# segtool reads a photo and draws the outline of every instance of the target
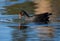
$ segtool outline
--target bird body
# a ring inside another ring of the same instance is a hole
[[[18,17],[23,18],[21,17],[26,16],[28,18],[24,19],[29,22],[32,21],[38,23],[36,22],[40,23],[38,22],[43,23],[48,23],[49,21],[49,15],[52,15],[52,13],[48,13],[48,12],[36,15],[30,16],[29,15],[26,11],[22,10],[21,11],[19,14],[20,16]]]

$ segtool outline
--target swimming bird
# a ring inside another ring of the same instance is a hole
[[[24,16],[28,17],[28,18],[32,16],[28,16],[30,15],[24,10],[21,10],[19,13],[19,17],[22,18]]]
[[[48,23],[49,21],[49,16],[53,14],[52,13],[46,12],[41,14],[37,14],[32,16],[30,16],[26,11],[22,10],[21,11],[19,14],[20,16],[18,17],[23,18],[21,17],[25,16],[29,17],[25,19],[28,21],[34,20],[33,21],[37,23],[41,22],[39,23]],[[33,19],[33,18],[34,18],[35,19]],[[31,19],[31,20],[30,20],[30,19]]]

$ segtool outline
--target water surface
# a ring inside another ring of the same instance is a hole
[[[39,24],[38,26],[37,24],[34,23],[29,23],[29,24],[23,26],[23,28],[21,29],[19,28],[19,23],[15,23],[15,22],[2,22],[0,21],[0,41],[59,41],[60,40],[60,22],[52,23],[51,24]],[[0,17],[1,18],[1,17]],[[8,18],[9,18],[9,17]],[[3,18],[2,18],[3,19]],[[25,26],[26,26],[26,27]],[[24,27],[25,27],[25,28]]]

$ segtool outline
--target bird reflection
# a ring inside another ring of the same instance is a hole
[[[19,29],[27,29],[29,27],[27,26],[22,26],[22,25],[17,28]]]
[[[13,30],[11,36],[12,34],[12,41],[25,41],[27,37],[26,30],[27,29],[22,29],[24,28],[21,26],[19,27],[22,27],[21,29],[15,29]],[[14,27],[17,28],[18,28],[18,27]]]
[[[19,29],[19,28],[17,27],[14,28],[13,26],[14,30],[12,30],[12,35],[11,33],[12,37],[12,41],[29,41],[27,40],[34,41],[32,40],[37,41],[54,41],[54,39],[53,39],[55,34],[54,33],[54,27],[50,26],[36,26],[26,27],[29,29],[23,28],[25,27],[27,26],[21,26],[19,27],[23,27]],[[17,30],[16,28],[17,28],[18,28]]]

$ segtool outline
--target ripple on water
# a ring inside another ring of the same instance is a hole
[[[58,26],[59,25],[59,23],[53,23],[53,24],[43,24],[43,25],[41,24],[40,25],[37,25],[33,23],[28,24],[26,26],[29,26],[28,29],[25,29],[25,31],[23,31],[23,29],[22,30],[19,30],[19,29],[14,29],[6,26],[19,26],[14,23],[9,23],[9,24],[8,23],[0,23],[1,26],[0,26],[0,32],[1,34],[0,34],[0,39],[1,41],[11,41],[12,39],[16,39],[18,37],[18,39],[17,40],[22,37],[26,37],[25,39],[26,39],[26,41],[39,41],[44,38],[43,37],[42,38],[40,36],[42,31],[44,33],[45,32],[46,33],[46,32],[49,32],[49,29],[55,29],[55,30],[58,30],[57,28],[59,28],[60,26]],[[56,38],[53,39],[56,41],[58,40],[59,41],[60,36],[58,36],[58,34],[56,34],[57,36]],[[55,31],[55,33],[59,33],[59,32]],[[48,28],[48,26],[53,26]],[[44,39],[47,39],[47,37],[45,38]],[[45,36],[43,33],[42,35],[44,35]],[[45,30],[43,28],[45,28]],[[19,32],[22,31],[22,32]],[[46,30],[46,29],[48,29]],[[23,35],[21,36],[21,35]],[[27,35],[25,36],[25,35]],[[46,36],[48,36],[46,35]],[[18,36],[16,37],[16,36]],[[60,31],[60,30],[59,31]],[[14,37],[15,37],[15,38]],[[52,39],[52,38],[51,39]]]

